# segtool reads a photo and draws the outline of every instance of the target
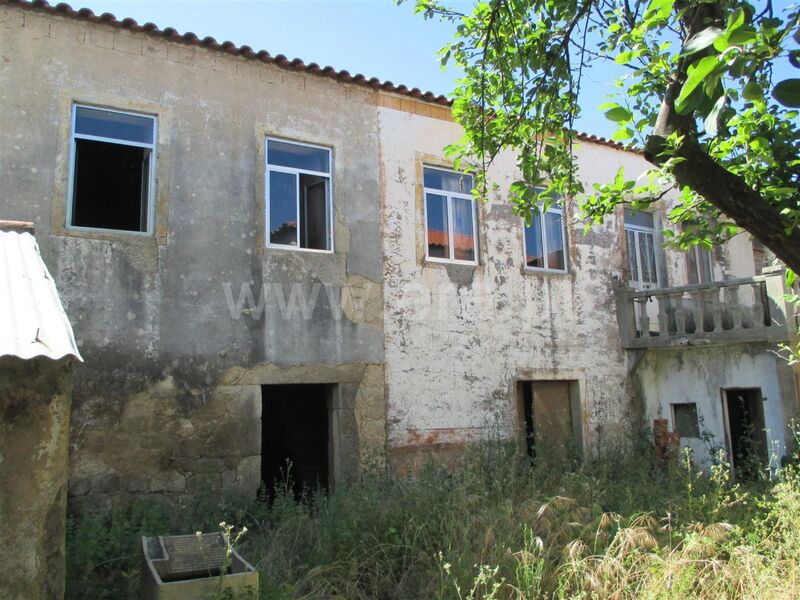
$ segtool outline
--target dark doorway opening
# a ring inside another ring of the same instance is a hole
[[[305,493],[319,489],[327,490],[329,481],[329,410],[330,386],[323,384],[262,385],[262,446],[261,477],[270,501],[274,498],[276,485],[281,486],[288,482],[296,498],[301,499]]]
[[[767,447],[762,397],[760,389],[733,388],[724,390],[723,398],[726,430],[732,466],[737,476],[746,478],[755,476],[757,469],[767,464]]]
[[[575,414],[578,410],[577,387],[574,381],[521,381],[519,394],[522,404],[520,413],[524,418],[524,435],[526,451],[531,458],[539,458],[545,460],[564,460],[570,456],[570,452],[580,449],[580,435],[576,423],[580,422],[579,414]]]

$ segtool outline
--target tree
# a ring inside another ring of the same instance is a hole
[[[800,15],[796,7],[775,8],[771,0],[760,5],[738,0],[497,0],[477,2],[471,14],[463,14],[436,0],[416,0],[416,12],[457,22],[456,36],[442,51],[442,63],[454,62],[465,74],[454,94],[453,116],[465,131],[464,139],[446,150],[462,168],[475,172],[480,190],[486,191],[485,169],[502,149],[514,149],[522,179],[511,186],[511,198],[523,216],[558,197],[581,197],[583,214],[590,222],[601,222],[622,202],[640,209],[676,188],[679,200],[669,219],[683,224],[675,242],[680,245],[718,243],[745,229],[769,248],[792,270],[800,273],[800,135],[797,110],[800,105],[800,79],[776,76],[776,71],[800,67]],[[637,146],[654,168],[644,179],[630,180],[620,171],[610,182],[585,191],[576,176],[574,121],[586,102],[581,92],[586,72],[610,61],[626,72],[617,79],[618,97],[598,108],[618,126],[613,140]]]

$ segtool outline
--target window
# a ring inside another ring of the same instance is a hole
[[[476,207],[472,195],[472,178],[467,175],[441,169],[424,167],[425,218],[426,230],[426,255],[428,259],[434,260],[477,264],[477,250]]]
[[[86,228],[135,232],[152,232],[155,171],[156,117],[77,105],[73,109],[69,194],[67,212],[68,226]]]
[[[688,278],[688,284],[694,284],[709,283],[714,280],[713,263],[711,251],[699,246],[694,246],[689,250],[687,258]]]
[[[774,259],[774,255],[766,246],[756,239],[752,237],[752,248],[754,267],[754,271],[756,275],[761,274],[763,269],[769,267]]]
[[[700,436],[696,403],[672,403],[673,431],[682,438],[699,438]]]
[[[658,280],[655,251],[655,234],[654,217],[652,213],[637,211],[624,208],[624,226],[626,237],[626,246],[628,261],[629,282],[635,287],[649,288],[658,287]]]
[[[295,142],[267,139],[266,213],[267,245],[329,252],[333,250],[332,239],[331,149]]]
[[[546,211],[539,211],[532,214],[531,226],[524,226],[524,241],[526,268],[559,271],[566,271],[565,243],[563,209],[560,205],[554,204]]]

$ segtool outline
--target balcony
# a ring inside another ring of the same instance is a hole
[[[773,268],[756,277],[694,285],[638,291],[626,287],[617,290],[617,310],[623,347],[630,349],[643,348],[663,348],[755,342],[771,343],[788,342],[794,338],[793,319],[786,317],[793,314],[791,305],[783,298],[788,293],[783,269]]]

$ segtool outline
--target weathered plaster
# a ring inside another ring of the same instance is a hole
[[[259,477],[261,384],[282,379],[267,374],[264,365],[300,374],[296,381],[334,384],[337,390],[336,430],[342,438],[336,473],[345,479],[357,476],[361,454],[381,445],[375,421],[380,406],[373,365],[383,365],[383,302],[377,133],[354,134],[377,121],[378,92],[355,93],[350,86],[207,50],[53,15],[46,16],[3,5],[0,9],[0,99],[4,105],[0,126],[8,143],[0,145],[0,213],[5,218],[34,221],[39,245],[60,290],[86,364],[76,373],[71,451],[71,491],[74,503],[107,507],[113,499],[147,494],[180,495],[207,484],[254,492]],[[71,107],[75,102],[154,114],[158,117],[155,224],[153,235],[67,229],[65,212],[70,152]],[[333,154],[334,253],[327,254],[264,248],[264,146],[267,135],[328,146]]]
[[[649,422],[657,418],[666,419],[673,430],[671,403],[696,402],[701,434],[708,439],[681,438],[681,445],[692,449],[697,460],[702,463],[708,463],[719,449],[727,449],[722,408],[724,388],[760,388],[764,399],[764,414],[767,433],[767,448],[772,464],[777,464],[786,452],[785,422],[784,401],[779,371],[783,366],[778,363],[779,359],[765,345],[747,344],[718,347],[649,351],[636,371],[643,396]]]
[[[48,600],[62,598],[64,590],[64,556],[67,486],[67,471],[71,384],[69,358],[56,361],[40,357],[29,361],[7,356],[0,358],[0,540],[0,596],[15,600]]]
[[[398,463],[420,460],[415,449],[440,444],[443,450],[472,440],[512,436],[519,429],[515,382],[520,378],[581,380],[581,439],[591,451],[628,428],[632,400],[627,382],[626,355],[620,348],[615,320],[597,317],[613,313],[613,281],[622,275],[623,263],[613,217],[605,226],[584,237],[578,227],[569,229],[569,272],[561,275],[523,270],[521,219],[515,216],[499,193],[479,208],[480,263],[477,267],[432,265],[425,262],[421,180],[422,164],[446,165],[441,148],[461,137],[458,128],[452,123],[418,118],[396,110],[382,109],[379,117],[385,175],[384,302],[387,372],[387,405],[390,451]],[[588,186],[622,163],[645,168],[640,157],[589,144],[579,150],[584,167],[581,176]],[[516,175],[512,157],[503,155],[490,172],[490,179],[505,190]]]

